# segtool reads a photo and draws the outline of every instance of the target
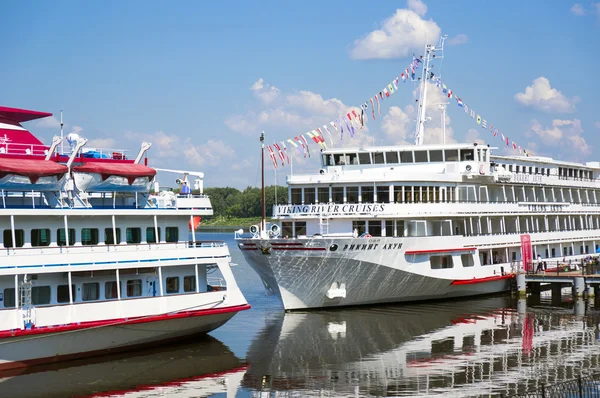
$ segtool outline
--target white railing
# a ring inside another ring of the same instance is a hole
[[[75,254],[119,252],[125,253],[136,252],[142,252],[162,250],[180,250],[192,248],[227,248],[227,243],[223,241],[203,241],[189,242],[166,243],[151,243],[108,245],[104,244],[92,245],[55,246],[37,247],[3,248],[0,252],[0,257],[5,256],[38,256]]]
[[[15,155],[23,155],[23,154],[39,156],[45,156],[50,147],[38,144],[9,143],[5,143],[0,145],[0,155],[4,154]]]

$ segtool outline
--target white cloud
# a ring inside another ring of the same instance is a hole
[[[408,0],[409,9],[397,9],[394,15],[385,20],[380,28],[371,32],[364,37],[355,41],[350,55],[356,59],[385,59],[405,57],[415,52],[422,52],[426,44],[436,44],[442,29],[432,20],[425,20],[421,18],[427,12],[427,7],[418,0]]]
[[[578,3],[576,3],[570,8],[571,13],[577,16],[582,16],[585,14],[585,10],[582,4]]]
[[[543,76],[535,79],[531,86],[526,87],[523,93],[517,93],[515,96],[516,101],[522,105],[527,107],[531,107],[538,110],[549,113],[572,113],[575,109],[575,104],[579,101],[579,97],[569,99],[556,89],[551,87],[549,80]]]
[[[545,146],[558,147],[565,149],[573,149],[565,151],[572,158],[579,159],[583,155],[589,155],[591,152],[591,148],[582,135],[583,131],[580,119],[569,120],[555,119],[550,127],[545,128],[536,120],[532,120],[530,130],[534,132],[541,140],[540,144]]]
[[[448,44],[451,45],[460,45],[465,44],[467,43],[469,39],[467,35],[465,34],[459,34],[454,37],[449,39],[448,40]]]
[[[259,78],[250,88],[253,92],[256,97],[260,99],[267,104],[273,102],[278,97],[280,93],[279,89],[273,86],[268,84],[264,84],[263,78]]]
[[[479,132],[479,130],[475,129],[469,129],[466,134],[465,137],[465,141],[470,143],[474,143],[483,144],[486,142],[480,137]]]
[[[594,3],[593,6],[595,9],[596,13],[600,18],[600,2],[598,3]]]
[[[414,12],[418,15],[422,17],[423,16],[427,13],[427,6],[420,0],[407,0],[407,5],[408,9]]]
[[[409,113],[414,113],[414,109],[409,109],[407,113],[399,107],[395,106],[392,106],[384,117],[381,124],[381,129],[388,137],[393,142],[391,143],[402,145],[414,143],[414,123],[408,113]]]
[[[325,123],[332,134],[335,145],[360,145],[359,134],[363,141],[370,138],[365,134],[369,131],[367,125],[361,130],[355,122],[355,129],[361,132],[353,139],[347,131],[344,123],[344,130],[343,141],[339,141],[340,136],[329,123],[354,110],[358,113],[359,108],[349,106],[336,98],[325,99],[320,94],[305,90],[294,93],[284,94],[277,88],[264,83],[264,81],[259,80],[261,87],[268,86],[280,93],[282,99],[275,104],[262,103],[259,109],[243,114],[234,115],[226,118],[225,124],[233,131],[245,134],[255,134],[263,129],[267,134],[267,141],[277,141],[298,135],[320,127],[326,139],[327,145],[331,144],[329,135],[323,127]],[[290,135],[284,137],[285,132]]]
[[[60,128],[60,121],[54,116],[51,116],[40,119],[34,124],[38,127],[45,128]]]

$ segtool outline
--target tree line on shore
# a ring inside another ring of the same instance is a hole
[[[252,218],[261,217],[261,189],[256,187],[248,187],[241,191],[235,188],[230,187],[220,188],[205,188],[204,193],[209,196],[212,204],[214,217],[239,218]],[[265,186],[265,214],[268,219],[272,214],[274,204],[288,204],[288,190],[286,186]]]

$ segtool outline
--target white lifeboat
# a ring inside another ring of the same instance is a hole
[[[156,170],[141,164],[112,161],[103,161],[99,160],[85,163],[72,167],[73,177],[75,184],[80,191],[91,192],[148,192],[151,184],[156,174]]]
[[[67,166],[49,160],[37,159],[7,158],[2,157],[0,160],[0,189],[8,191],[59,191],[63,183],[64,177],[68,170]]]

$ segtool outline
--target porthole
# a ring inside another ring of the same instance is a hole
[[[338,245],[336,244],[332,244],[330,247],[330,251],[332,251],[332,252],[337,250],[338,249]]]

